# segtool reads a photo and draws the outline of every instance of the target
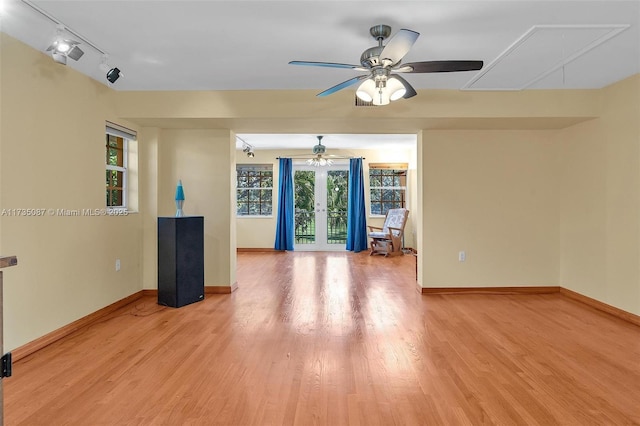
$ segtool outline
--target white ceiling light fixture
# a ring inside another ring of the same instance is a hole
[[[396,77],[392,77],[388,79],[386,88],[389,94],[390,101],[395,101],[403,98],[406,93],[406,88]]]
[[[359,86],[356,92],[356,96],[364,102],[371,102],[377,106],[387,105],[391,101],[395,101],[403,98],[406,93],[406,88],[396,77],[383,74],[366,80]]]
[[[359,86],[356,92],[356,96],[360,99],[365,102],[372,102],[375,95],[376,87],[375,82],[371,79],[367,79]]]
[[[65,38],[64,34],[65,28],[63,24],[58,24],[56,30],[56,35],[53,42],[46,50],[51,52],[52,57],[55,62],[66,65],[68,56],[69,57],[77,62],[84,54],[84,51],[77,46],[81,43],[71,39]]]

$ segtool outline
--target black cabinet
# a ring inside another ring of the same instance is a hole
[[[190,217],[158,217],[158,304],[174,307],[179,307],[199,301],[204,299],[204,217],[198,216]]]

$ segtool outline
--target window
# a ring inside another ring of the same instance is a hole
[[[128,151],[128,141],[136,139],[136,135],[133,131],[108,123],[106,127],[106,145],[105,149],[106,157],[106,206],[109,208],[127,208],[127,173]]]
[[[272,203],[273,177],[272,165],[245,165],[239,164],[236,166],[237,174],[237,216],[272,216]]]
[[[393,164],[387,163],[371,163],[369,165],[370,211],[370,215],[385,215],[388,210],[394,208],[404,208],[405,204],[407,175],[407,163],[397,163]]]

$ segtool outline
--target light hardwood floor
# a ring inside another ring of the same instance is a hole
[[[238,290],[230,295],[208,295],[204,301],[178,309],[157,306],[153,297],[145,297],[88,327],[14,364],[14,375],[5,383],[5,423],[9,425],[344,425],[480,425],[640,425],[640,328],[558,295],[420,295],[415,288],[415,259],[411,256],[388,258],[348,253],[241,253],[238,257]]]

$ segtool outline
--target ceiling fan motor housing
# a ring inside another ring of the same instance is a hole
[[[323,136],[317,136],[318,142],[318,144],[314,146],[313,145],[312,152],[315,154],[324,154],[326,149],[325,146],[322,145],[322,140]]]
[[[361,64],[366,68],[370,68],[381,65],[379,57],[381,53],[385,46],[376,46],[368,49],[363,52],[360,59]]]
[[[316,154],[324,154],[326,150],[326,148],[324,145],[318,144],[313,147],[313,153]]]

